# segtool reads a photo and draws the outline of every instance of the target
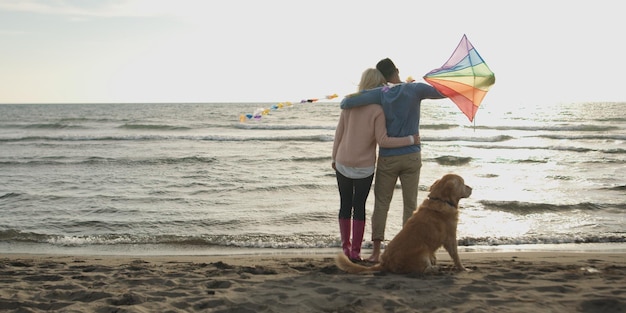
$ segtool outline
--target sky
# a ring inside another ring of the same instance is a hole
[[[411,76],[419,81],[424,74],[443,65],[465,34],[494,73],[497,81],[483,101],[483,105],[517,105],[527,103],[626,101],[625,81],[626,30],[620,1],[536,0],[519,1],[451,0],[425,1],[317,0],[313,1],[249,0],[0,0],[0,103],[109,103],[132,102],[280,102],[339,95],[336,101],[355,91],[362,72],[382,58],[390,57],[399,69],[401,78]]]

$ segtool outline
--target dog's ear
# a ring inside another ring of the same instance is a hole
[[[439,179],[430,187],[430,192],[429,196],[439,198],[444,200],[449,193],[450,187],[450,181],[444,177],[445,178]]]
[[[440,181],[439,179],[437,180],[429,187],[429,191],[432,191],[436,189],[436,187],[435,187]]]

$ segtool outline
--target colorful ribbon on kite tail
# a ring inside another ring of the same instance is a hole
[[[259,120],[265,115],[269,115],[271,111],[274,111],[293,106],[293,102],[282,102],[275,104],[268,108],[259,108],[252,113],[245,114],[241,114],[239,117],[240,122],[245,122],[249,120]],[[308,99],[304,99],[298,102],[301,103],[311,103],[316,102],[320,100],[320,98],[310,98]],[[325,95],[324,99],[330,100],[338,97],[338,94],[333,94],[329,95]]]

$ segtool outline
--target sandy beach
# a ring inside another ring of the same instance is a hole
[[[443,253],[438,254],[441,273],[428,275],[401,275],[382,273],[355,275],[344,273],[334,265],[334,254],[295,254],[216,256],[89,256],[10,254],[0,255],[0,311],[7,312],[626,312],[626,265],[624,253],[516,252],[471,252],[460,255],[470,272],[454,272],[449,257]]]

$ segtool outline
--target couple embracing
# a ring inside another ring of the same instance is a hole
[[[419,136],[420,108],[422,99],[439,99],[446,98],[433,87],[424,83],[404,83],[400,80],[398,67],[387,57],[378,62],[375,68],[364,70],[356,93],[348,96],[340,102],[342,110],[335,134],[332,155],[332,166],[336,173],[337,181],[340,197],[339,223],[341,243],[344,254],[353,261],[361,261],[360,255],[366,221],[365,205],[375,175],[374,190],[375,201],[372,219],[372,231],[373,251],[367,261],[378,263],[381,250],[381,243],[384,239],[387,215],[397,180],[400,179],[403,199],[403,225],[417,207],[417,197],[421,165],[421,148]],[[375,151],[379,144],[378,159]]]

